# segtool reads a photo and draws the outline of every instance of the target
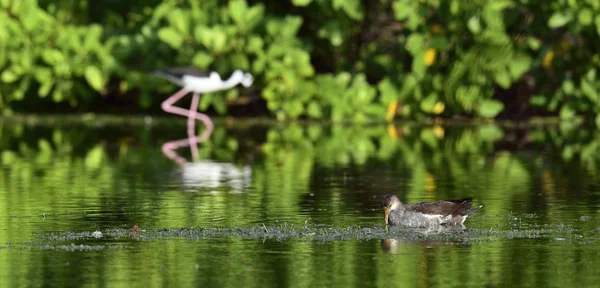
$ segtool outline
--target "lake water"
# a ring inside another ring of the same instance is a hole
[[[600,173],[600,130],[576,125],[535,126],[457,125],[450,126],[405,124],[361,126],[219,122],[207,141],[197,144],[197,151],[187,146],[173,151],[163,144],[186,138],[185,120],[151,121],[143,118],[119,119],[91,117],[74,119],[37,118],[3,119],[0,123],[0,287],[80,286],[85,287],[350,287],[591,287],[600,284]],[[380,201],[386,193],[395,193],[405,203],[471,197],[484,207],[465,222],[469,230],[459,233],[422,234],[418,231],[385,230]],[[130,231],[137,224],[140,231]]]

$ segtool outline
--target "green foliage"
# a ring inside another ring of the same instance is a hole
[[[509,116],[519,111],[506,111],[509,102],[518,101],[529,109],[527,113],[548,112],[567,118],[600,115],[600,80],[596,75],[600,54],[596,48],[600,34],[600,5],[593,1],[553,1],[534,3],[513,0],[472,2],[391,0],[377,1],[339,0],[306,0],[249,2],[245,0],[217,1],[184,1],[158,0],[126,4],[116,1],[101,5],[89,0],[54,3],[42,0],[3,0],[0,12],[0,107],[8,112],[15,101],[37,102],[50,95],[54,101],[89,107],[101,99],[89,95],[138,91],[141,107],[148,107],[154,103],[150,93],[173,91],[171,84],[154,79],[147,71],[170,65],[190,65],[219,72],[225,78],[235,69],[249,70],[256,78],[254,86],[251,90],[235,90],[204,95],[199,106],[203,110],[212,107],[221,114],[226,114],[229,102],[246,93],[260,92],[271,115],[278,119],[312,118],[339,121],[381,121],[398,115],[405,118],[444,117],[460,114],[493,119],[502,113]]]
[[[51,96],[54,102],[67,102],[74,106],[86,95],[91,95],[93,90],[101,92],[107,83],[107,78],[115,64],[110,49],[103,44],[103,30],[102,26],[95,24],[84,26],[71,25],[58,21],[46,11],[40,8],[35,0],[27,0],[21,1],[9,0],[3,2],[3,9],[0,9],[0,43],[4,43],[0,48],[0,80],[3,84],[0,89],[1,103],[22,100],[28,95],[32,94],[41,98]],[[7,109],[6,103],[0,108]]]

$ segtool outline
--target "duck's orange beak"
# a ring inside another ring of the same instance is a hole
[[[388,207],[384,207],[384,217],[386,226],[388,224],[388,220],[390,212],[390,209]]]

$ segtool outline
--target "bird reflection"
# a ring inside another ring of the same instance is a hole
[[[246,165],[240,168],[231,163],[223,163],[207,160],[199,160],[198,145],[208,139],[212,133],[213,129],[205,129],[203,133],[199,136],[195,136],[195,122],[193,118],[192,121],[188,121],[188,137],[183,139],[171,141],[164,143],[161,148],[163,155],[179,165],[184,186],[190,188],[204,188],[215,189],[223,186],[223,183],[237,193],[242,192],[250,185],[252,176],[252,170],[250,166]],[[191,162],[179,155],[176,151],[185,147],[190,147],[192,158]]]
[[[398,253],[402,243],[407,244],[419,244],[427,248],[451,246],[456,245],[469,246],[470,244],[461,235],[469,230],[463,225],[457,225],[455,226],[444,226],[421,228],[403,228],[399,227],[389,228],[392,233],[394,230],[399,231],[401,228],[403,232],[412,233],[416,233],[425,236],[432,236],[438,234],[449,234],[449,236],[453,235],[456,237],[450,237],[443,239],[426,239],[422,240],[406,239],[396,239],[392,238],[386,239],[382,239],[380,244],[382,251],[392,254],[396,254]]]

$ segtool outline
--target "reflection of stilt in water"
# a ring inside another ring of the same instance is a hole
[[[219,163],[205,160],[199,161],[198,149],[197,144],[201,143],[207,140],[212,133],[213,129],[212,125],[207,125],[206,129],[199,138],[195,134],[195,121],[198,117],[197,113],[194,109],[190,109],[188,114],[187,131],[188,137],[183,139],[167,142],[162,145],[162,151],[165,156],[181,166],[182,178],[185,186],[192,187],[200,187],[214,189],[222,186],[224,181],[227,181],[227,186],[231,187],[235,192],[241,192],[247,188],[251,183],[252,171],[250,166],[245,166],[241,169],[230,163]],[[192,161],[188,162],[185,158],[180,156],[175,150],[181,148],[189,146],[192,154]],[[199,95],[194,93],[191,106],[197,107],[199,99]]]

